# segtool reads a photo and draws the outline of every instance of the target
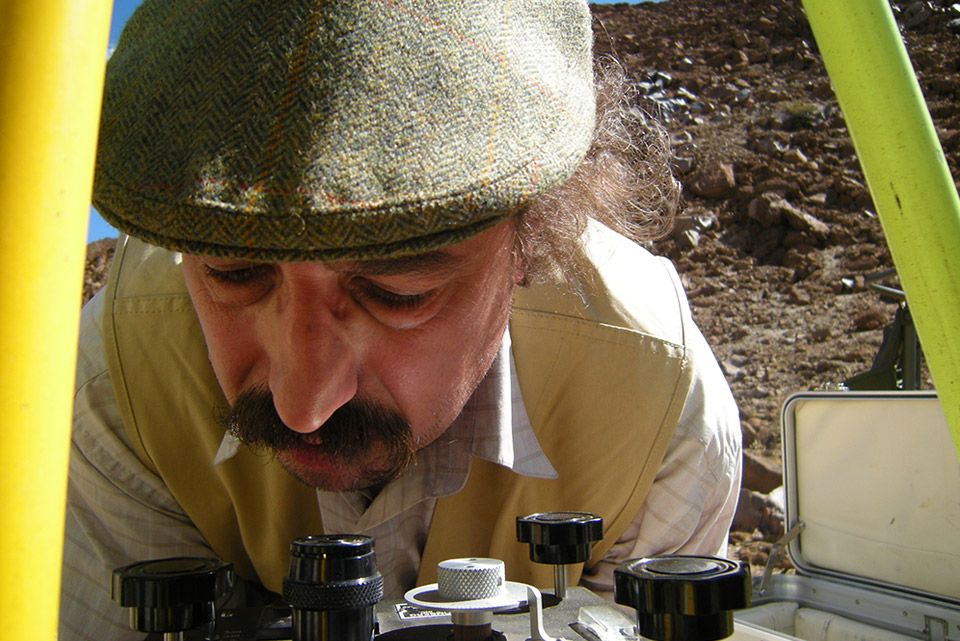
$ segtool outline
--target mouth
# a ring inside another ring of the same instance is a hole
[[[371,459],[376,460],[378,456],[368,453],[358,456],[348,456],[331,452],[324,446],[319,438],[315,436],[309,439],[300,438],[283,448],[276,451],[276,456],[281,465],[293,476],[307,485],[316,489],[328,491],[356,490],[382,484],[394,478],[400,473],[400,469],[382,469],[379,465],[371,463]]]
[[[311,441],[304,438],[291,444],[284,449],[286,456],[302,466],[317,469],[331,469],[337,466],[334,459],[324,448],[319,438],[315,438]]]
[[[286,445],[274,451],[278,454],[290,461],[296,461],[299,465],[311,468],[330,469],[346,468],[355,464],[358,459],[364,458],[364,453],[349,453],[330,448],[329,444],[325,443],[319,431],[305,434],[299,434]]]
[[[322,444],[323,440],[319,433],[319,430],[313,432],[300,435],[299,440],[304,443],[314,446],[318,446]]]
[[[368,400],[354,399],[337,410],[320,429],[305,434],[296,432],[285,425],[278,415],[269,391],[261,388],[252,388],[241,393],[221,419],[224,428],[250,447],[272,452],[282,466],[295,477],[318,489],[336,490],[366,487],[395,478],[410,464],[416,452],[410,426],[401,414]]]

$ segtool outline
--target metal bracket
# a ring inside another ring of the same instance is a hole
[[[774,543],[770,551],[767,562],[765,566],[758,590],[759,596],[765,596],[768,584],[774,568],[782,558],[786,551],[787,545],[801,533],[806,526],[804,522],[798,522],[782,537],[778,541]]]
[[[930,641],[946,641],[949,629],[949,625],[945,620],[933,617],[929,616],[925,616],[925,625],[927,636]]]

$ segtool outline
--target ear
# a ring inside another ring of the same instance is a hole
[[[526,263],[521,256],[517,263],[513,279],[513,283],[515,286],[521,284],[524,280],[526,276]]]
[[[520,286],[525,285],[529,266],[529,261],[524,243],[528,240],[517,234],[512,250],[512,257],[514,270],[512,279],[514,286]]]

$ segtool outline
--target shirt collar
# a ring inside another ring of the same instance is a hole
[[[514,360],[512,355],[510,335],[507,331],[491,370],[473,395],[478,406],[483,409],[475,417],[474,436],[471,451],[472,455],[505,467],[520,475],[549,479],[556,478],[557,474],[539,445],[528,417],[520,389]]]

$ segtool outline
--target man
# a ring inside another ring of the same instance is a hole
[[[235,564],[245,594],[279,591],[291,539],[308,534],[360,532],[373,536],[389,599],[432,579],[437,561],[467,554],[503,558],[511,579],[548,585],[552,570],[531,564],[514,537],[514,517],[536,511],[577,510],[601,513],[607,532],[578,581],[601,592],[612,590],[612,568],[625,558],[669,552],[722,553],[739,486],[739,423],[729,389],[690,315],[674,269],[597,220],[644,237],[672,207],[665,158],[636,127],[636,115],[616,97],[616,73],[594,83],[589,12],[584,2],[309,1],[147,0],[131,19],[108,66],[94,199],[102,215],[124,232],[107,287],[83,311],[61,608],[62,638],[136,638],[109,597],[109,570],[137,560],[183,555],[217,556]]]

